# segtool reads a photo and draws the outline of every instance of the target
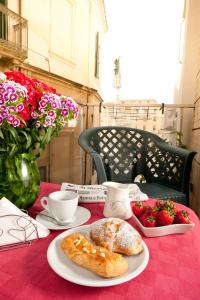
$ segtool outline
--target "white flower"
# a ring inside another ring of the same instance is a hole
[[[4,73],[0,72],[0,81],[5,81],[7,77],[6,76]]]

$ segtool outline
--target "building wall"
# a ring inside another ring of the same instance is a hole
[[[103,1],[101,0],[23,0],[14,1],[8,0],[8,8],[18,13],[21,13],[21,16],[28,20],[28,58],[26,61],[27,64],[31,65],[92,88],[99,89],[99,79],[95,77],[96,41],[96,35],[99,31],[99,44],[101,41],[101,34],[107,29],[103,8]]]
[[[192,188],[190,205],[196,212],[200,217],[200,189],[199,185],[200,179],[200,16],[200,0],[186,0],[185,18],[186,18],[185,36],[185,40],[183,56],[182,69],[182,75],[180,83],[180,93],[179,95],[182,103],[194,103],[194,111],[189,114],[189,116],[184,117],[183,130],[186,143],[190,143],[190,148],[197,152],[193,162],[191,181]],[[190,135],[191,130],[192,130],[192,134]]]
[[[34,77],[44,82],[53,87],[60,93],[64,95],[73,97],[79,105],[80,111],[80,116],[75,127],[69,127],[62,130],[59,135],[53,138],[38,160],[42,181],[48,181],[60,183],[65,182],[69,182],[81,184],[85,181],[86,176],[90,177],[90,172],[86,173],[90,162],[78,144],[78,139],[80,132],[86,128],[99,125],[99,107],[102,100],[98,93],[100,86],[100,80],[98,72],[95,72],[97,66],[97,52],[100,46],[102,33],[107,29],[104,8],[103,0],[8,0],[8,8],[24,18],[28,20],[28,58],[23,61],[7,59],[0,60],[2,71],[15,70],[20,70],[29,76]],[[98,32],[98,46],[96,38]]]
[[[196,77],[198,70],[200,42],[200,0],[185,0],[185,10],[183,14],[182,32],[183,36],[182,41],[182,47],[181,56],[179,53],[179,65],[178,67],[181,75],[180,76],[175,93],[175,102],[181,104],[193,104],[195,100],[195,95]],[[184,113],[183,134],[183,140],[184,144],[190,145],[191,141],[192,120],[193,116],[192,111],[188,111]]]
[[[191,206],[196,212],[200,217],[200,184],[199,186],[200,180],[200,49],[199,51],[199,63],[198,68],[199,66],[198,72],[196,77],[196,81],[195,104],[194,116],[193,120],[192,129],[192,141],[191,143],[192,147],[197,153],[194,160],[193,164],[192,175],[192,187],[191,202]]]

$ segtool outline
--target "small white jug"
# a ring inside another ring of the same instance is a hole
[[[103,213],[105,217],[113,217],[120,218],[124,220],[129,219],[132,215],[132,211],[130,203],[129,192],[129,184],[124,184],[108,181],[110,182],[105,182],[101,185],[107,187],[107,198],[104,207]]]

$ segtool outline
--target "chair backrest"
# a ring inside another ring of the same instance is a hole
[[[133,182],[135,177],[139,174],[143,174],[147,182],[154,182],[170,186],[182,191],[184,190],[183,176],[184,172],[190,172],[191,164],[193,158],[195,154],[183,149],[171,146],[155,134],[142,130],[133,128],[113,126],[101,126],[103,127],[90,128],[81,133],[79,140],[80,146],[86,151],[91,154],[94,160],[94,155],[98,154],[100,156],[106,175],[106,180],[120,182]],[[189,167],[185,162],[191,154],[190,165]],[[98,174],[98,166],[96,162],[97,176]]]

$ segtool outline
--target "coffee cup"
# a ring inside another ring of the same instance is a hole
[[[76,210],[78,206],[78,195],[76,192],[70,191],[55,191],[57,192],[50,193],[48,197],[42,197],[41,200],[41,204],[45,210],[47,210],[52,217],[58,222],[56,223],[63,225],[69,223],[73,221]]]

